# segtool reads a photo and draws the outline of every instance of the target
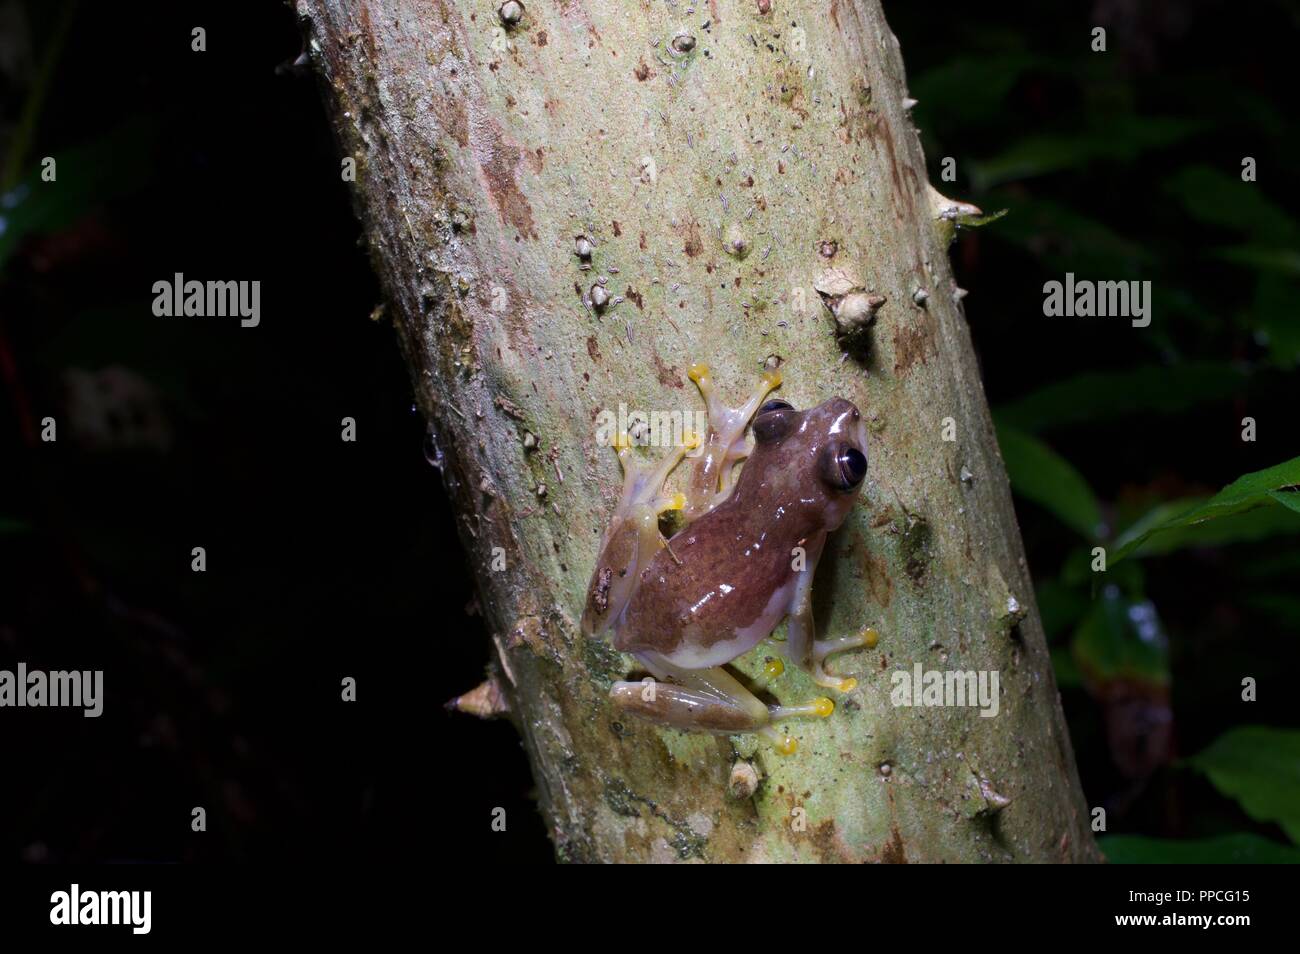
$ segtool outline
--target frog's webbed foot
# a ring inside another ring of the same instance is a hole
[[[797,746],[795,740],[780,733],[772,723],[790,717],[828,717],[834,710],[833,702],[823,697],[799,706],[767,706],[724,669],[687,670],[673,665],[658,654],[643,652],[635,655],[655,678],[640,682],[617,681],[611,689],[611,699],[619,710],[661,725],[683,730],[730,734],[755,732],[770,740],[781,754],[792,754]]]
[[[811,674],[815,682],[824,687],[837,689],[842,692],[848,692],[857,686],[857,680],[853,678],[843,678],[832,675],[825,670],[824,664],[831,656],[861,648],[872,648],[878,643],[878,635],[875,629],[868,628],[855,635],[829,639],[817,639],[813,641]]]

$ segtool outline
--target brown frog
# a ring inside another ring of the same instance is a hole
[[[855,503],[867,471],[867,435],[857,407],[839,396],[802,412],[781,400],[763,400],[781,383],[779,372],[767,372],[742,408],[728,410],[717,396],[707,366],[697,364],[688,371],[706,400],[709,420],[707,435],[673,451],[654,469],[636,465],[626,437],[616,444],[625,475],[622,497],[603,539],[581,623],[589,637],[612,632],[613,647],[633,655],[654,678],[641,682],[616,681],[610,695],[618,709],[673,728],[723,734],[759,732],[786,754],[795,751],[794,740],[780,734],[772,723],[793,716],[829,717],[835,706],[824,696],[796,706],[768,706],[722,667],[759,644],[788,616],[784,656],[821,686],[848,693],[857,682],[828,674],[823,665],[832,654],[875,644],[874,630],[838,639],[815,639],[810,588],[828,534],[839,527]],[[689,451],[693,461],[686,494],[665,495],[665,481]],[[687,524],[666,541],[658,528],[660,515],[674,509],[683,511]],[[744,434],[752,418],[752,437]]]

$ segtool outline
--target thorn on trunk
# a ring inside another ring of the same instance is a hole
[[[517,26],[522,21],[525,10],[524,5],[518,0],[507,0],[498,7],[498,14],[501,21],[508,28]]]
[[[499,717],[510,712],[509,703],[494,676],[473,689],[448,701],[444,706],[450,711],[457,711],[485,719]]]
[[[733,798],[743,801],[752,797],[758,789],[760,777],[754,765],[748,761],[741,760],[736,762],[732,767],[728,785],[729,791]]]
[[[987,780],[981,777],[979,781],[980,792],[987,806],[983,811],[988,814],[994,814],[1001,811],[1011,803],[1011,799],[999,793],[993,789]]]

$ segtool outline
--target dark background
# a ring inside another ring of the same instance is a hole
[[[314,77],[291,66],[303,44],[289,7],[258,3],[80,4],[61,32],[66,3],[0,1],[0,156],[4,156],[0,246],[0,668],[104,669],[108,704],[99,720],[56,709],[0,713],[0,857],[36,861],[408,858],[428,853],[547,862],[552,855],[513,728],[446,713],[442,704],[480,681],[488,647],[447,504],[390,326],[368,317],[380,302]],[[1079,471],[1100,501],[1112,535],[1155,502],[1213,492],[1238,476],[1295,457],[1296,290],[1294,201],[1298,171],[1293,55],[1300,19],[1295,3],[885,3],[904,54],[933,180],[945,193],[1009,215],[959,238],[952,255],[994,410],[1083,373],[1135,371],[1164,401],[1107,377],[1108,405],[1036,434]],[[1296,727],[1284,676],[1297,670],[1295,529],[1281,516],[1263,531],[1130,563],[1107,598],[1076,569],[1089,544],[1038,503],[1016,499],[1089,805],[1107,805],[1111,831],[1188,841],[1231,832],[1286,846],[1288,839],[1179,761],[1239,723]],[[1072,270],[1085,277],[1154,281],[1154,324],[1043,319],[1042,283]],[[241,330],[236,318],[169,321],[151,315],[152,284],[179,271],[188,277],[262,280],[261,327]],[[1168,645],[1136,669],[1108,671],[1073,644],[1108,599],[1123,618],[1135,605],[1155,613]],[[1178,389],[1146,371],[1205,367],[1209,385]],[[43,155],[58,157],[58,189],[31,178]],[[1236,701],[1242,673],[1266,686],[1252,709]],[[1275,252],[1243,264],[1218,252],[1245,245]],[[58,418],[57,444],[35,438],[44,415]],[[1259,182],[1239,183],[1243,155],[1258,159]],[[1107,27],[1109,52],[1089,51],[1091,27]],[[339,701],[343,676],[359,680],[357,704]],[[207,547],[207,573],[190,572],[191,547]],[[940,159],[957,158],[958,182],[940,183]],[[208,832],[189,831],[193,806],[208,808]],[[358,442],[339,440],[341,417],[357,418]],[[190,52],[192,26],[207,28],[207,53]],[[507,808],[509,832],[489,831],[494,806]],[[1244,415],[1258,420],[1258,442],[1239,440]]]

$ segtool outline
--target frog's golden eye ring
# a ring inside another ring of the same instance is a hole
[[[834,488],[845,492],[855,490],[865,478],[867,470],[867,458],[857,447],[846,444],[831,444],[823,452],[820,466],[821,476],[825,483]]]

